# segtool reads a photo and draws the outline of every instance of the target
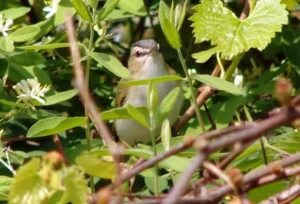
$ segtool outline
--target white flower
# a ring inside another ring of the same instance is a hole
[[[50,90],[50,86],[49,85],[41,86],[39,82],[38,81],[37,77],[33,78],[35,79],[31,79],[23,80],[12,87],[14,88],[18,95],[17,98],[19,98],[26,103],[30,100],[33,99],[35,99],[42,104],[45,104],[45,100],[43,99],[45,95],[44,94]]]
[[[234,79],[234,83],[237,87],[242,88],[243,86],[243,75],[236,75]]]
[[[55,16],[56,10],[57,12],[58,5],[60,1],[61,0],[52,0],[51,2],[51,6],[47,6],[43,8],[43,11],[49,13],[44,17],[47,19],[51,18],[54,14]]]
[[[7,19],[6,22],[3,18],[3,14],[0,13],[0,32],[2,32],[3,36],[6,37],[8,36],[7,31],[11,29],[8,28],[13,24],[13,20],[11,19]]]

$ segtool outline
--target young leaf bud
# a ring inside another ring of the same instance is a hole
[[[61,169],[63,165],[63,159],[61,155],[57,152],[56,151],[52,151],[48,153],[43,157],[44,165],[47,166],[56,171]]]
[[[293,86],[289,79],[282,77],[277,80],[275,88],[275,96],[279,102],[280,102],[282,106],[289,106],[290,104],[291,99],[291,95],[293,88]]]

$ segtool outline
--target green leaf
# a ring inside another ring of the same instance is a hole
[[[54,44],[38,45],[34,45],[26,46],[18,47],[19,49],[32,50],[37,50],[52,49],[65,48],[70,47],[70,44],[68,43],[52,43]]]
[[[231,58],[239,53],[247,51],[251,48],[255,48],[262,50],[270,43],[271,39],[275,36],[275,32],[280,32],[283,24],[288,24],[287,12],[284,5],[280,4],[280,0],[263,0],[257,1],[256,5],[252,12],[247,19],[243,20],[238,19],[232,11],[222,5],[224,4],[219,0],[203,0],[201,4],[197,5],[194,9],[196,10],[195,14],[189,19],[193,21],[192,27],[194,27],[193,31],[196,38],[196,42],[211,41],[211,44],[217,46],[218,52],[221,52],[223,58]]]
[[[195,53],[191,56],[195,59],[196,59],[196,62],[199,63],[205,63],[211,56],[217,52],[217,47],[212,47],[214,48],[211,48],[207,50],[198,52],[199,53]]]
[[[40,176],[39,177],[38,171],[40,168],[40,160],[38,159],[33,159],[27,163],[19,168],[17,172],[16,176],[10,188],[9,195],[9,203],[43,203],[48,196],[48,190],[45,183],[44,182]]]
[[[1,11],[1,15],[2,13],[6,19],[11,19],[13,20],[24,15],[30,11],[32,9],[28,7],[15,7],[17,8],[12,8],[4,10]]]
[[[160,125],[168,116],[169,114],[172,110],[177,101],[181,91],[181,89],[182,88],[178,87],[174,89],[163,99],[163,100],[159,107],[158,108],[156,115],[154,120],[156,125]]]
[[[103,7],[101,9],[98,15],[98,20],[101,21],[105,19],[115,8],[119,2],[121,0],[107,0]]]
[[[185,0],[183,7],[180,12],[181,12],[180,15],[179,21],[177,27],[178,32],[182,26],[183,23],[185,18],[186,13],[186,9],[187,1],[189,0]]]
[[[28,109],[29,108],[24,108],[19,110],[15,113],[14,118],[18,120],[27,120],[29,119],[38,120],[51,117],[58,116],[58,113],[52,113],[48,111],[40,109],[36,110]]]
[[[118,9],[116,9],[114,10],[108,14],[104,20],[116,20],[121,19],[134,17],[134,15],[125,11]]]
[[[238,108],[245,102],[245,98],[241,96],[233,96],[223,103],[217,114],[216,113],[215,121],[217,125],[217,128],[222,128],[226,126],[228,126],[229,122],[233,121],[233,117]]]
[[[165,18],[169,20],[170,20],[170,10],[168,6],[165,2],[164,0],[160,0],[159,6],[159,10],[158,17],[162,27],[164,26],[163,23],[164,25],[164,20]]]
[[[14,42],[11,40],[7,38],[3,37],[1,37],[0,40],[0,50],[2,50],[6,52],[10,52],[14,51],[15,47],[14,46]]]
[[[139,16],[145,16],[147,15],[147,11],[145,6],[143,0],[131,0],[129,4],[128,1],[129,0],[120,0],[118,4],[118,7],[121,9],[130,13],[132,13]]]
[[[78,92],[76,89],[71,89],[73,90],[63,91],[65,92],[55,93],[55,94],[48,97],[46,97],[46,103],[41,105],[46,106],[52,105],[63,102],[64,101],[66,101],[75,96]]]
[[[299,4],[299,0],[281,0],[281,3],[286,5],[287,9],[290,10],[291,10]]]
[[[255,188],[249,192],[249,199],[255,203],[259,203],[259,202],[264,200],[270,197],[279,193],[285,189],[286,189],[291,186],[290,185],[289,183],[283,180],[279,181],[272,183],[259,187]]]
[[[232,83],[225,80],[221,79],[220,78],[209,75],[193,75],[192,77],[197,80],[209,86],[211,86],[219,90],[222,90],[229,93],[237,95],[244,95],[244,92]]]
[[[161,133],[161,137],[162,143],[166,152],[168,150],[170,149],[170,140],[172,135],[171,130],[170,123],[168,119],[166,118],[163,123],[162,126]]]
[[[182,78],[180,76],[176,75],[167,75],[165,76],[159,77],[147,79],[139,80],[131,80],[123,82],[120,82],[121,84],[133,86],[142,85],[147,85],[151,80],[151,83],[159,83],[173,81],[182,80]]]
[[[7,201],[8,199],[9,190],[12,182],[13,182],[13,178],[5,176],[0,176],[0,200],[3,201]]]
[[[165,190],[169,187],[167,178],[159,177],[158,180],[158,191],[159,193]],[[144,177],[145,181],[145,183],[148,189],[152,192],[154,192],[154,181],[153,177]]]
[[[114,179],[116,175],[115,164],[112,162],[105,161],[100,158],[97,158],[97,157],[90,154],[82,154],[82,155],[76,158],[76,164],[83,168],[83,169],[87,174],[98,177],[99,178],[110,179]]]
[[[84,20],[89,22],[92,23],[92,19],[88,10],[87,9],[86,5],[84,4],[82,0],[73,0],[73,5],[76,10],[78,13]]]
[[[13,101],[11,101],[4,99],[0,98],[0,104],[9,105],[7,106],[15,107],[24,108],[27,106],[25,104],[17,103]]]
[[[36,52],[30,51],[26,52],[18,53],[17,54],[10,57],[10,58],[12,62],[20,65],[27,66],[36,65],[44,63],[46,61],[44,57],[40,54]]]
[[[66,15],[67,13],[70,17],[73,16],[76,12],[76,10],[75,10],[71,1],[72,0],[64,0],[59,2],[55,16],[54,22],[54,26],[57,26],[61,24],[65,23],[66,19]]]
[[[299,60],[300,52],[300,35],[299,37],[300,32],[297,30],[285,30],[282,35],[282,37],[281,39],[283,51],[288,60],[290,61],[295,68],[299,70],[300,68],[300,58]]]
[[[70,203],[75,204],[81,204],[86,203],[87,199],[88,190],[86,182],[84,176],[83,172],[80,171],[77,167],[73,166],[74,167],[69,168],[64,172],[64,176],[63,181],[65,189],[65,192],[62,198],[59,203],[60,204]]]
[[[107,120],[124,119],[133,119],[132,115],[128,113],[127,108],[125,107],[120,107],[122,108],[117,108],[107,111],[101,113],[101,115],[100,115],[103,120]],[[147,115],[147,118],[149,118],[149,116],[148,109],[145,107],[135,107],[140,113],[141,111],[143,115]]]
[[[139,123],[144,126],[148,128],[150,128],[149,120],[148,115],[147,115],[143,112],[129,104],[126,105],[128,113],[132,116],[132,118],[136,120]]]
[[[53,117],[49,118],[40,120],[33,125],[29,130],[27,133],[27,137],[31,138],[35,137],[39,137],[51,135],[57,133],[76,127],[82,127],[84,126],[87,119],[86,117],[75,117],[71,118],[63,117]]]
[[[270,142],[271,145],[278,148],[291,154],[297,153],[300,150],[296,148],[299,147],[299,146],[300,142],[300,134],[299,130],[295,131],[282,134],[272,138]],[[275,156],[276,154],[272,153],[271,156]]]
[[[89,4],[92,8],[97,9],[98,4],[98,0],[89,0]]]
[[[90,52],[90,56],[102,66],[103,66],[110,71],[116,75],[116,76],[124,78],[128,78],[130,77],[130,73],[128,69],[121,64],[119,60],[114,57],[111,56],[103,53],[92,52],[91,54]]]
[[[149,82],[148,87],[148,91],[147,102],[149,113],[153,116],[154,116],[158,105],[158,91],[157,84],[155,84],[150,81]]]
[[[40,32],[40,28],[39,27],[31,26],[26,26],[22,27],[10,34],[9,33],[8,39],[17,42],[24,42],[33,38]]]
[[[190,164],[190,160],[189,159],[177,156],[172,156],[160,162],[159,165],[160,166],[164,168],[173,170],[179,172],[185,172],[187,168]]]
[[[180,49],[182,45],[179,33],[171,22],[166,18],[165,17],[162,24],[161,24],[163,32],[169,44],[175,49]]]

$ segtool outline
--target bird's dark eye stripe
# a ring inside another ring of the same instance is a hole
[[[149,53],[145,52],[136,51],[135,54],[136,57],[144,56]]]

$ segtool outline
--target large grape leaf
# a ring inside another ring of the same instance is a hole
[[[254,9],[247,19],[241,20],[230,10],[223,6],[223,3],[219,0],[203,0],[201,4],[198,5],[194,8],[196,11],[194,15],[189,19],[194,22],[192,23],[193,30],[197,43],[205,41],[211,41],[211,44],[217,46],[216,52],[220,52],[223,58],[229,59],[240,53],[248,50],[251,48],[255,48],[262,50],[270,43],[271,39],[275,36],[275,32],[281,31],[282,25],[288,23],[288,19],[287,17],[288,13],[285,9],[285,5],[280,4],[280,0],[258,0]]]

